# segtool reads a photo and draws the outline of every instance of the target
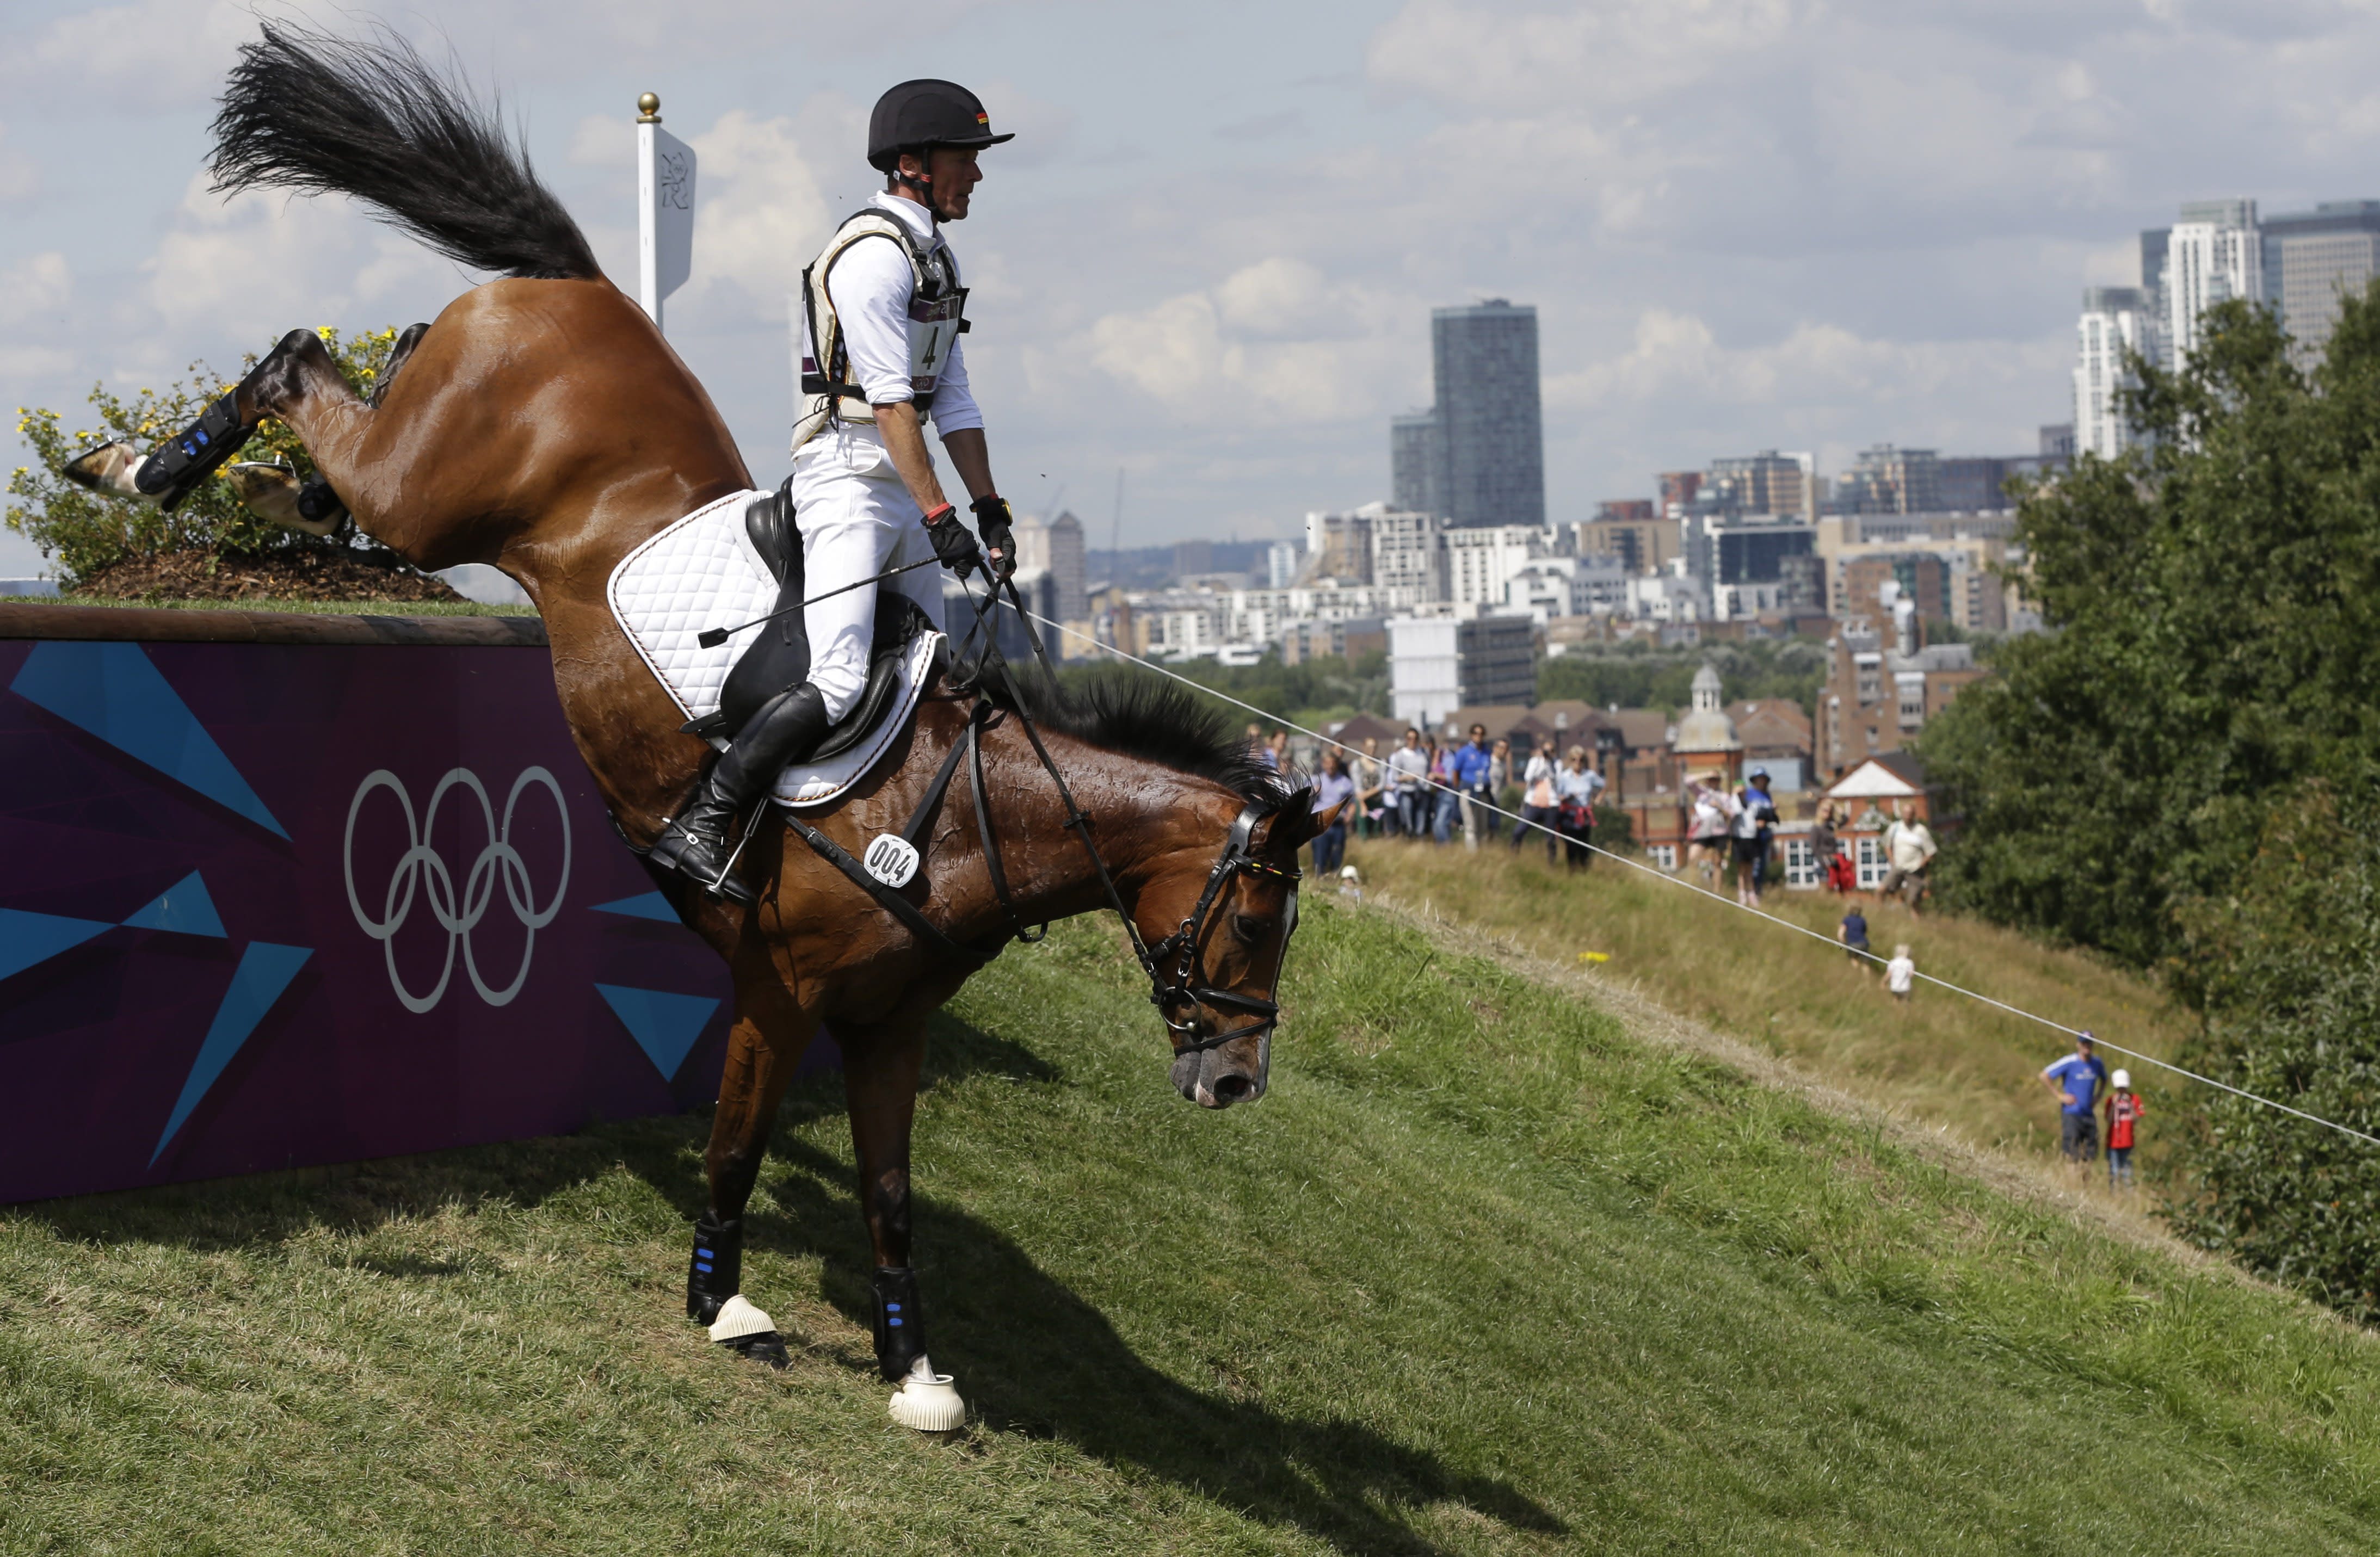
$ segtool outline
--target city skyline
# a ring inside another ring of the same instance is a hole
[[[1776,446],[1840,471],[1870,443],[2012,453],[2067,414],[2078,288],[2138,284],[2137,231],[2170,220],[2181,201],[2253,191],[2266,211],[2299,211],[2362,186],[2380,135],[2380,17],[2240,6],[2069,7],[2053,26],[1989,7],[1618,6],[1582,12],[1415,0],[1262,10],[1226,2],[1190,20],[1142,8],[941,2],[896,42],[851,17],[735,5],[658,21],[648,8],[592,0],[561,30],[523,0],[431,1],[391,22],[496,89],[612,274],[634,274],[632,103],[647,89],[702,161],[693,279],[671,303],[671,340],[716,397],[762,486],[783,474],[785,291],[830,222],[870,187],[856,151],[867,103],[891,79],[925,73],[967,78],[1021,139],[998,151],[958,245],[977,290],[968,354],[1008,495],[1038,511],[1065,484],[1092,537],[1107,540],[1115,469],[1126,467],[1125,544],[1193,533],[1293,536],[1303,512],[1390,497],[1381,422],[1432,400],[1427,309],[1488,296],[1528,299],[1539,309],[1548,520],[1578,520],[1662,470]],[[1,23],[0,392],[75,416],[94,380],[119,392],[177,379],[195,357],[225,370],[291,326],[378,327],[431,318],[472,282],[335,202],[212,197],[200,166],[212,95],[254,16],[227,2],[37,0]],[[1201,111],[1158,134],[1142,105],[1160,91]],[[293,12],[347,28],[352,13],[301,0]],[[1119,56],[1144,62],[1128,83],[1102,64]]]

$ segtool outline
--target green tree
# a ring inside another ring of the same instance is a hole
[[[1691,702],[1691,681],[1706,662],[1721,673],[1723,697],[1730,702],[1773,697],[1790,698],[1813,716],[1828,667],[1825,645],[1812,638],[1715,644],[1679,649],[1658,649],[1640,639],[1615,646],[1583,646],[1543,663],[1536,690],[1539,701],[1576,699],[1599,706],[1682,708]]]
[[[2270,312],[2234,302],[2210,312],[2207,343],[2176,373],[2142,366],[2133,415],[2155,441],[2111,462],[2086,456],[2067,476],[2023,497],[2017,527],[2048,631],[1997,646],[1994,679],[1967,689],[1919,743],[1933,776],[1950,786],[1966,826],[1942,860],[1945,894],[1982,912],[2153,966],[2174,954],[2177,901],[2211,893],[2245,866],[2274,802],[2312,778],[2335,783],[2341,797],[2368,797],[2380,766],[2380,707],[2373,696],[2380,638],[2380,303],[2350,297],[2324,362],[2309,376],[2291,364],[2288,339]]]
[[[57,472],[79,453],[119,439],[144,452],[189,423],[232,384],[200,362],[186,380],[162,393],[146,388],[127,399],[96,384],[88,399],[97,424],[68,432],[59,413],[44,408],[19,408],[18,432],[34,453],[34,462],[12,471],[5,516],[6,527],[30,538],[56,563],[67,586],[91,580],[118,561],[176,552],[213,552],[247,557],[310,548],[352,549],[385,557],[389,554],[348,522],[331,537],[317,538],[276,525],[249,513],[221,480],[205,482],[174,513],[166,515],[152,505],[94,493],[64,479]],[[384,371],[397,334],[394,328],[346,339],[327,327],[319,332],[347,380],[360,393],[370,394]],[[313,464],[291,429],[269,418],[241,453],[243,461],[281,461],[303,479],[314,475]]]

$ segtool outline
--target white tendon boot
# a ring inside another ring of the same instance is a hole
[[[919,1431],[950,1431],[965,1424],[966,1406],[954,1388],[953,1376],[934,1372],[928,1358],[922,1355],[912,1360],[910,1370],[889,1403],[889,1414],[895,1422]]]

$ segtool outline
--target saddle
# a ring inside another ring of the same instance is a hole
[[[773,493],[757,496],[747,504],[744,517],[747,537],[779,585],[775,609],[787,612],[762,628],[726,676],[718,711],[681,727],[722,749],[762,705],[779,693],[808,679],[810,653],[804,613],[792,608],[805,598],[804,550],[788,480]],[[933,631],[930,622],[913,601],[893,589],[878,590],[868,673],[859,700],[802,762],[817,765],[846,752],[869,735],[896,701],[901,689],[901,667],[920,634]]]

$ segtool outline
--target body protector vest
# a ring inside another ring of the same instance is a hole
[[[877,237],[897,242],[912,269],[913,291],[906,316],[913,403],[921,417],[929,412],[942,368],[959,335],[970,329],[963,312],[967,289],[960,284],[955,259],[944,244],[921,250],[906,227],[892,214],[871,208],[856,212],[838,228],[820,255],[802,272],[807,346],[801,364],[802,409],[794,429],[792,446],[795,451],[827,426],[844,421],[872,423],[876,417],[864,388],[852,380],[845,342],[827,285],[833,265],[854,244]]]

